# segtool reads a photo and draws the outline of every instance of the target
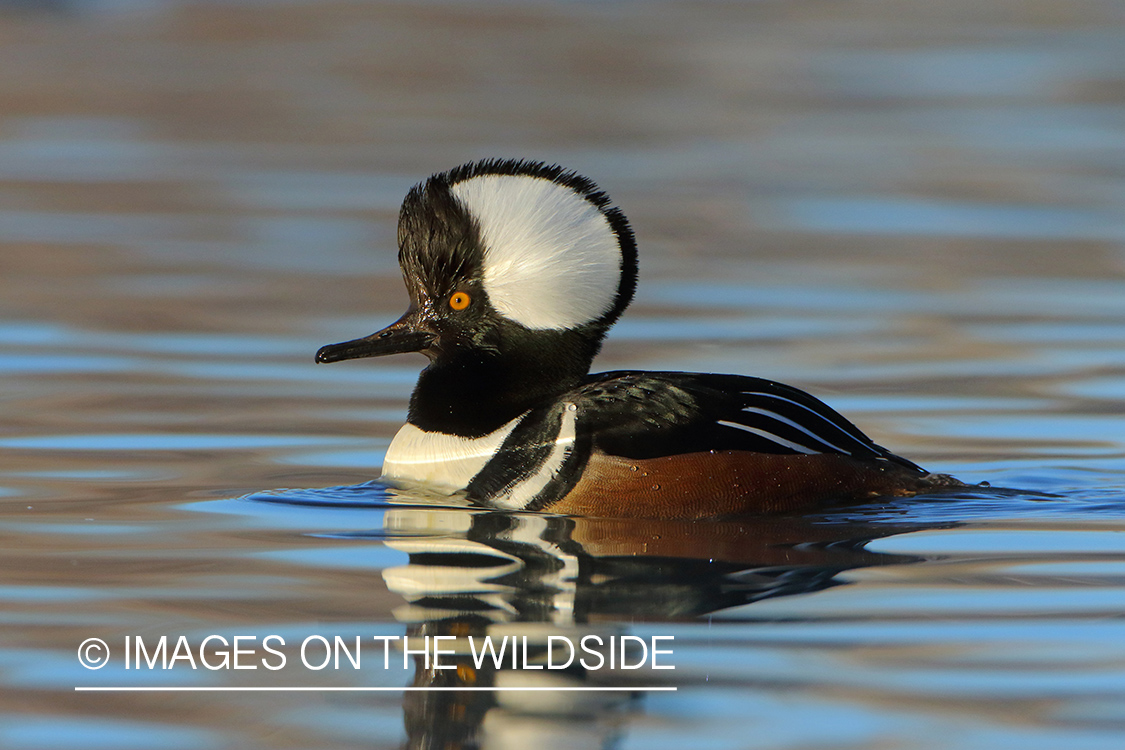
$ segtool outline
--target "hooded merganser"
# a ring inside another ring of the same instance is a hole
[[[632,299],[637,277],[637,251],[630,225],[606,194],[588,179],[560,167],[531,161],[485,160],[437,174],[412,189],[404,200],[398,223],[399,259],[411,304],[401,319],[370,336],[320,348],[315,360],[325,362],[419,351],[430,359],[411,396],[407,420],[387,450],[382,476],[395,483],[463,493],[470,501],[488,507],[581,515],[682,518],[799,510],[887,495],[902,496],[961,483],[943,475],[933,475],[878,445],[830,407],[797,388],[753,377],[696,373],[621,371],[589,375],[588,371],[606,333]]]

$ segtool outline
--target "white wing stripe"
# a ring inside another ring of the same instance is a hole
[[[840,424],[829,416],[824,414],[809,406],[778,395],[764,392],[752,391],[743,391],[744,395],[774,399],[798,407],[815,415],[828,422],[847,435],[866,445],[868,442],[862,434],[857,432],[854,427]]]
[[[814,454],[820,452],[794,442],[787,440],[769,432],[738,423],[721,420],[716,423],[752,433],[783,446],[804,454]]]
[[[850,455],[850,452],[832,443],[801,425],[778,414],[769,410],[752,407],[744,407],[741,411],[760,414],[788,425],[807,435],[823,445],[827,446],[837,452]]]

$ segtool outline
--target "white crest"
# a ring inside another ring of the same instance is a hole
[[[493,306],[504,316],[532,329],[567,329],[596,319],[612,308],[620,283],[622,259],[618,239],[605,215],[591,202],[571,188],[548,179],[526,175],[480,175],[451,186],[452,193],[478,221],[484,246],[484,287]]]

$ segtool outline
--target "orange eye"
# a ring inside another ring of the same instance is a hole
[[[454,310],[458,311],[466,309],[469,305],[471,301],[470,296],[464,292],[455,292],[450,297],[448,301],[449,306]]]

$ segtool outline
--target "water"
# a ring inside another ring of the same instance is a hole
[[[1125,742],[1125,109],[1120,2],[925,4],[880,0],[874,4],[353,4],[7,3],[0,11],[0,335],[0,747],[13,748],[613,747],[618,748],[1120,748]],[[629,523],[426,506],[372,482],[423,360],[417,357],[314,366],[319,345],[369,333],[398,315],[406,302],[393,257],[396,205],[415,180],[472,158],[498,155],[554,159],[596,178],[632,218],[642,252],[640,293],[595,366],[740,372],[794,383],[824,398],[884,444],[932,469],[993,487],[791,518]],[[587,636],[622,643],[631,669],[575,660],[567,669],[523,669],[567,657]],[[530,664],[475,662],[483,637],[527,645]],[[77,653],[87,638],[101,638],[112,652],[104,669],[84,670]],[[438,670],[401,646],[445,648]],[[77,687],[181,688],[181,692],[75,692]],[[187,688],[274,688],[272,692],[187,692]],[[585,692],[508,690],[525,687],[616,688]],[[155,648],[164,635],[171,666],[163,670]],[[339,637],[339,663],[317,668]]]

